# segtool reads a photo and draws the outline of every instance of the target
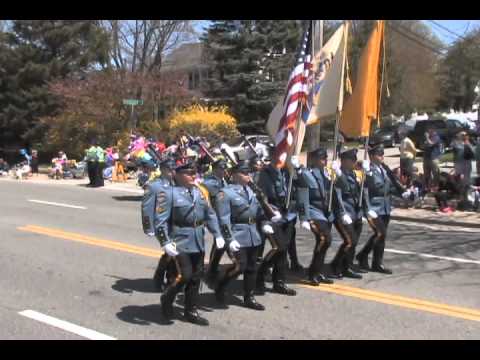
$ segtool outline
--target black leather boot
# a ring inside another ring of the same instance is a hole
[[[273,284],[273,291],[277,293],[290,296],[294,296],[297,294],[296,291],[288,287],[287,286],[283,281],[279,281]]]
[[[208,320],[204,318],[203,318],[199,315],[197,310],[193,307],[188,307],[190,308],[185,308],[184,316],[187,321],[197,325],[204,326],[208,326],[209,324]]]
[[[342,274],[344,277],[356,279],[362,279],[362,275],[359,274],[353,271],[349,268],[345,270],[344,270]]]
[[[335,282],[323,274],[319,274],[318,273],[317,278],[319,282],[319,283],[328,284],[332,284]]]
[[[173,301],[172,301],[169,296],[167,292],[160,297],[161,303],[162,313],[163,317],[167,320],[171,320],[173,316],[173,304],[172,306]]]
[[[371,270],[371,271],[380,273],[389,275],[394,273],[393,272],[391,269],[389,269],[384,267],[383,264],[377,265],[378,264],[373,264]]]
[[[370,269],[368,262],[368,256],[363,255],[363,253],[359,253],[356,257],[356,258],[358,261],[358,267],[363,270],[368,272]]]
[[[252,291],[244,296],[244,305],[248,308],[255,310],[261,311],[265,310],[265,308],[262,304],[258,303],[254,297]]]

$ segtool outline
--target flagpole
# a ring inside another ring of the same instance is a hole
[[[339,131],[339,124],[342,111],[340,109],[343,104],[340,104],[340,96],[339,98],[339,102],[337,105],[335,124],[334,142],[333,147],[333,161],[337,160],[337,147]],[[332,171],[329,197],[329,201],[328,212],[330,212],[332,208],[333,193],[334,181],[334,174]],[[344,73],[346,61],[346,52],[347,44],[346,39],[344,36],[344,54],[342,74],[341,81],[342,81],[341,90],[339,91],[344,91],[343,83],[344,79]],[[348,30],[343,30],[346,31]],[[343,96],[342,99],[343,101]]]
[[[296,154],[298,145],[298,134],[303,110],[303,100],[300,104],[298,115],[296,121],[295,128],[294,143],[293,141],[294,146],[293,150],[289,156],[291,160],[291,158],[292,154]],[[290,205],[293,182],[293,175],[294,171],[292,168],[291,161],[289,165],[288,163],[288,168],[290,176],[289,177],[289,181],[288,185],[287,194],[286,208],[288,209]],[[310,21],[310,31],[314,32],[313,31],[313,20]],[[303,59],[304,63],[308,55],[306,52]],[[314,34],[310,34],[312,38]]]
[[[320,20],[320,49],[324,48],[323,47],[324,33],[324,20]],[[319,142],[317,143],[321,144],[321,122],[319,118],[318,131],[318,135],[319,139],[318,140]]]
[[[383,40],[382,42],[383,46],[383,62],[382,67],[380,87],[379,92],[379,96],[377,114],[377,124],[380,120],[380,109],[382,97],[382,91],[384,78],[386,57],[385,50],[385,37],[384,33],[382,34]],[[368,134],[365,141],[364,148],[364,161],[367,160],[368,146],[370,136],[371,128],[371,120],[370,122],[370,126]],[[362,166],[362,176],[360,194],[360,199],[359,197],[360,204],[362,204],[363,192],[364,185],[366,177],[366,174]]]

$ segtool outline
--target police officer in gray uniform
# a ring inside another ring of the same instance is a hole
[[[217,217],[204,195],[195,184],[196,165],[190,161],[176,167],[175,181],[176,186],[163,190],[159,193],[154,221],[155,233],[165,252],[174,259],[178,274],[174,282],[167,287],[161,297],[162,311],[164,317],[169,320],[173,315],[173,302],[177,294],[185,287],[185,319],[190,322],[201,325],[208,325],[208,321],[200,316],[196,309],[196,300],[198,296],[203,268],[205,245],[204,241],[205,231],[205,224],[213,235],[218,248],[225,246],[225,241],[221,235]]]
[[[215,291],[217,301],[225,306],[225,290],[229,283],[243,273],[244,297],[244,303],[246,307],[256,310],[265,310],[264,306],[256,301],[253,294],[256,283],[256,263],[258,250],[261,243],[260,235],[257,230],[257,221],[263,221],[262,230],[270,234],[274,233],[273,228],[267,223],[262,209],[254,193],[248,184],[252,179],[250,173],[253,165],[247,160],[239,162],[232,170],[232,176],[233,184],[229,185],[221,190],[216,197],[216,209],[223,236],[232,254],[233,265],[229,267],[224,276],[220,279]]]
[[[287,250],[294,230],[297,214],[286,207],[287,199],[288,173],[285,169],[277,170],[275,159],[260,172],[258,184],[268,200],[268,203],[281,212],[282,217],[278,222],[272,218],[273,224],[274,234],[268,237],[272,243],[272,248],[265,256],[261,263],[258,271],[256,289],[258,294],[264,294],[266,289],[265,284],[265,276],[268,269],[273,266],[272,279],[274,292],[291,296],[296,296],[296,291],[290,288],[285,284],[287,265]]]
[[[383,163],[384,159],[384,149],[382,144],[374,144],[369,150],[369,155],[371,162],[370,170],[366,174],[366,183],[368,190],[370,209],[374,211],[379,216],[375,218],[367,218],[368,222],[374,233],[356,257],[359,263],[360,268],[364,270],[377,272],[385,274],[392,274],[391,270],[383,266],[383,258],[388,225],[390,220],[391,208],[391,195],[402,196],[408,193],[398,181],[391,170]],[[373,250],[372,268],[368,267],[368,255]]]
[[[324,270],[324,260],[332,239],[331,234],[331,230],[334,219],[335,208],[338,207],[339,189],[333,186],[333,191],[332,208],[329,212],[329,202],[331,187],[331,176],[327,170],[327,152],[325,148],[320,148],[309,153],[313,167],[298,171],[299,175],[297,193],[297,206],[301,223],[301,227],[314,233],[316,241],[311,264],[308,270],[308,279],[312,285],[317,286],[321,283],[331,284],[334,282],[326,276]],[[340,176],[339,166],[337,162],[331,166]]]
[[[336,178],[335,187],[339,188],[341,196],[338,199],[339,206],[334,209],[336,209],[334,225],[342,238],[343,242],[338,251],[331,264],[333,274],[339,278],[346,277],[357,279],[363,278],[359,273],[367,272],[358,268],[354,268],[353,260],[354,260],[356,246],[362,231],[362,217],[376,218],[377,214],[372,210],[369,209],[368,194],[368,189],[364,185],[362,200],[360,200],[362,181],[354,170],[357,160],[357,149],[350,149],[340,153],[341,165],[341,175]],[[369,160],[363,160],[362,165],[365,171],[369,171]]]
[[[142,217],[142,221],[144,233],[150,236],[155,236],[154,226],[153,228],[156,204],[158,200],[157,197],[160,192],[174,185],[175,165],[175,160],[166,157],[159,165],[161,173],[161,176],[146,185],[141,207]],[[163,254],[160,259],[153,278],[155,286],[159,291],[163,291],[165,287],[165,274],[171,258],[167,254]]]
[[[215,205],[216,197],[220,190],[227,186],[228,184],[225,178],[225,171],[227,168],[227,164],[225,160],[221,159],[214,162],[212,166],[212,173],[204,178],[203,184],[207,189],[209,193],[210,201],[211,205],[215,210]],[[218,269],[220,261],[222,257],[225,252],[226,248],[219,249],[213,244],[210,254],[209,265],[206,275],[207,281],[213,281],[217,276],[219,271]]]

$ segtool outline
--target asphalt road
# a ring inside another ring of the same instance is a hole
[[[155,291],[151,280],[160,250],[156,241],[143,235],[140,222],[140,195],[109,189],[91,189],[76,185],[47,185],[1,180],[0,235],[0,305],[0,339],[80,339],[93,338],[138,339],[480,339],[480,242],[477,229],[397,222],[391,223],[384,263],[395,271],[391,276],[369,273],[361,280],[339,280],[333,286],[309,287],[293,274],[289,280],[298,293],[295,298],[270,293],[256,298],[268,308],[263,313],[242,308],[240,280],[235,283],[228,298],[229,310],[217,309],[212,291],[203,284],[199,310],[210,322],[210,327],[200,327],[181,320],[182,297],[177,298],[175,323],[168,325],[162,320],[159,303],[160,294]],[[309,265],[313,244],[313,235],[298,229],[298,245],[302,263]],[[334,242],[327,256],[330,260],[339,244],[338,237],[334,229]],[[365,223],[360,247],[372,232]]]

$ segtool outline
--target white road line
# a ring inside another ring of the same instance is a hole
[[[61,329],[75,334],[86,338],[92,340],[117,340],[114,338],[106,335],[65,321],[31,310],[24,310],[26,311],[19,312],[19,314],[28,318],[36,320]]]
[[[40,200],[28,199],[29,202],[31,202],[49,205],[64,207],[77,209],[81,209],[86,210],[87,208],[82,206],[78,206],[61,203],[52,202],[44,201]]]
[[[458,262],[463,263],[468,263],[480,265],[480,261],[467,259],[440,256],[422,253],[407,251],[391,249],[385,249],[385,252],[387,252],[405,255],[414,255],[422,257],[429,258]]]

